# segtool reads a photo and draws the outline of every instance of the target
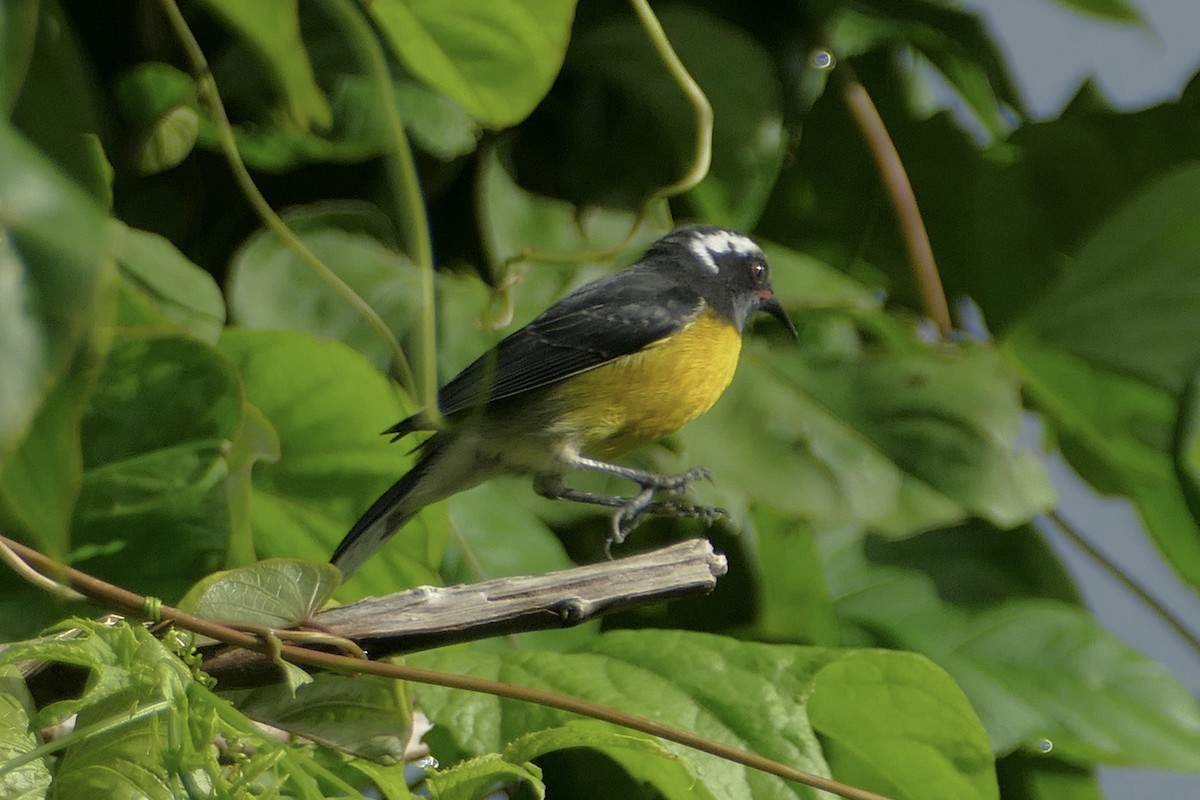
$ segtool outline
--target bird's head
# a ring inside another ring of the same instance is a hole
[[[763,250],[748,237],[733,230],[707,225],[695,225],[680,228],[659,239],[647,254],[683,267],[684,279],[693,281],[696,288],[714,310],[742,331],[755,312],[764,311],[778,319],[793,336],[797,337],[796,328],[775,295],[771,285],[769,268]]]

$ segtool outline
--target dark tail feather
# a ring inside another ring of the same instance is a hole
[[[422,509],[426,503],[414,504],[406,502],[431,469],[440,454],[441,446],[430,445],[431,439],[426,444],[416,465],[379,497],[352,527],[334,551],[330,561],[342,571],[344,577],[348,577],[382,546],[384,542]]]

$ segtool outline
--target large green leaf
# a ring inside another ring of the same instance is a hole
[[[1124,493],[1134,501],[1150,534],[1177,571],[1195,586],[1200,587],[1200,533],[1175,470],[1173,457],[1177,402],[1200,356],[1200,173],[1200,167],[1192,166],[1173,172],[1140,192],[1088,240],[1062,278],[1005,339],[1005,348],[1021,367],[1028,394],[1046,417],[1073,466],[1098,489]]]
[[[260,230],[240,249],[231,266],[228,289],[231,316],[242,328],[303,331],[324,339],[338,339],[362,353],[382,369],[390,363],[391,351],[370,325],[329,284],[270,231]],[[371,206],[356,204],[331,204],[295,209],[284,216],[291,229],[322,262],[374,308],[399,338],[416,327],[421,307],[420,276],[415,267],[393,247],[388,247],[390,227],[385,217]]]
[[[908,654],[755,644],[695,633],[645,630],[607,633],[574,655],[512,652],[497,658],[462,650],[433,653],[412,658],[423,666],[480,675],[583,697],[647,716],[821,774],[829,774],[817,735],[834,740],[851,779],[879,791],[897,791],[896,798],[939,796],[970,798],[997,797],[991,757],[983,732],[961,693],[940,670],[922,658]],[[524,734],[560,724],[561,713],[481,695],[463,696],[432,687],[421,687],[417,699],[433,721],[454,724],[436,727],[428,738],[437,753],[463,755],[496,750]],[[667,742],[664,746],[693,770],[699,782],[713,795],[724,798],[817,797],[815,792]],[[859,703],[855,694],[880,681],[904,691],[876,693],[871,703]],[[853,762],[851,753],[874,751],[876,774]],[[936,723],[911,713],[916,707],[940,707]],[[862,725],[843,725],[849,714],[861,715]],[[923,744],[913,747],[914,733]]]
[[[115,345],[101,372],[82,421],[83,482],[73,521],[73,551],[78,565],[130,589],[175,600],[193,581],[223,564],[230,538],[226,449],[235,437],[242,420],[242,388],[230,361],[202,342],[180,335],[125,340]]]
[[[1024,323],[1040,344],[1108,372],[1140,378],[1147,383],[1178,394],[1188,382],[1200,355],[1200,166],[1193,164],[1171,172],[1138,191],[1081,246],[1070,266],[1024,318]]]
[[[0,273],[7,287],[0,296],[0,375],[0,461],[23,434],[44,397],[69,369],[95,324],[96,304],[110,243],[103,214],[96,204],[13,129],[0,123],[0,226],[7,236],[0,246]]]
[[[551,4],[534,0],[470,0],[449,4],[436,0],[379,0],[366,7],[394,53],[414,75],[452,98],[487,127],[505,128],[524,119],[549,89],[563,62],[575,9],[575,0],[554,0]]]
[[[254,467],[252,509],[255,546],[260,556],[325,560],[360,513],[413,463],[407,446],[390,444],[379,432],[412,411],[394,388],[362,358],[338,342],[321,342],[304,334],[227,329],[220,340],[220,348],[238,364],[249,401],[263,413],[278,434],[281,456],[277,463],[259,463]],[[445,510],[435,506],[421,513],[347,583],[342,595],[379,594],[436,581],[446,536]]]
[[[860,342],[852,331],[842,351],[747,348],[737,377],[718,405],[679,434],[685,459],[710,467],[720,489],[733,488],[741,495],[822,526],[862,523],[891,536],[901,537],[978,516],[1008,528],[1053,505],[1053,496],[1040,461],[1014,447],[1022,412],[1015,382],[992,348],[981,345],[939,348],[894,343],[894,351]],[[726,494],[719,498],[736,510],[746,503]],[[892,323],[881,323],[898,334]]]
[[[332,113],[327,99],[317,83],[301,33],[297,0],[264,0],[252,4],[234,0],[201,0],[202,4],[222,19],[257,50],[271,80],[281,88],[289,114],[297,127],[303,130],[311,127],[326,128],[332,123]]]
[[[851,532],[830,533],[820,540],[827,564],[827,578],[840,620],[869,640],[925,653],[949,672],[967,694],[988,731],[993,748],[1001,755],[1019,748],[1034,754],[1051,748],[1057,756],[1078,764],[1103,763],[1191,770],[1200,769],[1200,705],[1165,668],[1128,647],[1105,629],[1083,608],[1055,600],[1015,599],[972,610],[943,601],[931,579],[915,569],[880,565],[865,557],[861,537]]]

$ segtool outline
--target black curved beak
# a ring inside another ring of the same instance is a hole
[[[775,295],[771,294],[761,301],[759,308],[773,316],[789,331],[794,340],[798,340],[798,333],[794,324]]]

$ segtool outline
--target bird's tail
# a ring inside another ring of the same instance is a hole
[[[330,560],[347,577],[380,548],[388,538],[416,515],[426,505],[448,495],[427,484],[445,448],[442,442],[435,442],[436,436],[426,442],[421,455],[415,466],[379,497],[353,526],[336,548]]]

